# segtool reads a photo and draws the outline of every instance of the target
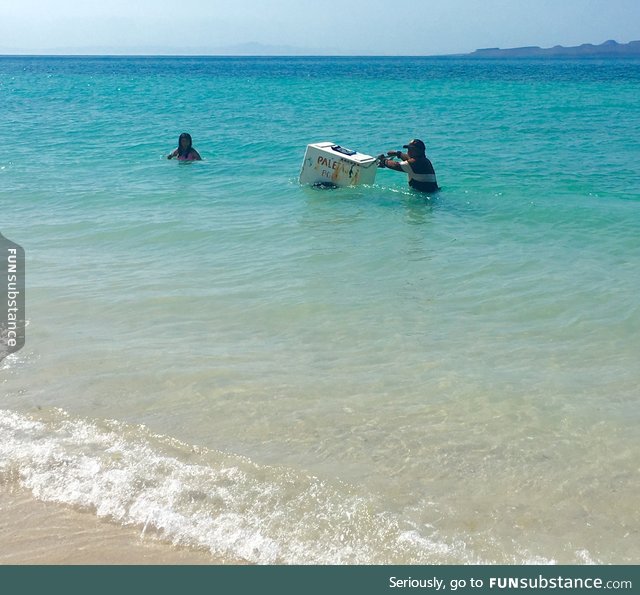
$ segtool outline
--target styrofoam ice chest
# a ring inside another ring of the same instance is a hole
[[[307,145],[299,180],[300,184],[325,185],[344,187],[362,184],[374,184],[377,167],[377,158],[342,147],[332,142],[321,142]]]

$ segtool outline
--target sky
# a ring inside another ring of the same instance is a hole
[[[294,53],[362,55],[435,55],[465,53],[484,47],[507,47],[599,44],[610,39],[623,43],[640,39],[640,0],[363,0],[111,0],[84,3],[79,0],[0,0],[0,53],[137,54]]]

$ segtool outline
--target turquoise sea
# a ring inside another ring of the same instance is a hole
[[[640,559],[640,439],[640,61],[484,61],[455,58],[0,57],[0,232],[26,249],[26,347],[0,363],[0,483],[5,490],[26,491],[35,499],[63,504],[109,524],[137,527],[142,539],[209,552],[213,558],[267,564],[639,563]],[[302,187],[297,182],[306,144],[329,140],[371,155],[398,148],[415,136],[424,140],[443,190],[431,197],[412,192],[402,174],[380,169],[374,185],[332,190]],[[165,159],[185,130],[205,160],[187,165]]]

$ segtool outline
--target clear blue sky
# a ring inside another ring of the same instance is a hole
[[[640,39],[640,0],[363,0],[104,0],[100,2],[73,0],[3,0],[0,4],[0,53],[31,53],[64,51],[68,53],[214,53],[236,49],[240,44],[255,43],[273,47],[262,48],[266,53],[288,46],[308,53],[429,55],[469,52],[482,47],[514,47],[526,45],[578,45],[584,42],[598,44],[610,39],[625,42]]]

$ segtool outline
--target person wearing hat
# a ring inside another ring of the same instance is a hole
[[[381,154],[378,158],[379,162],[379,166],[407,173],[408,177],[409,186],[419,191],[432,193],[439,190],[434,169],[432,163],[426,156],[426,148],[424,142],[419,139],[414,139],[402,147],[408,150],[406,154],[400,151],[388,151],[386,156]],[[387,157],[398,157],[401,161],[393,161]]]

